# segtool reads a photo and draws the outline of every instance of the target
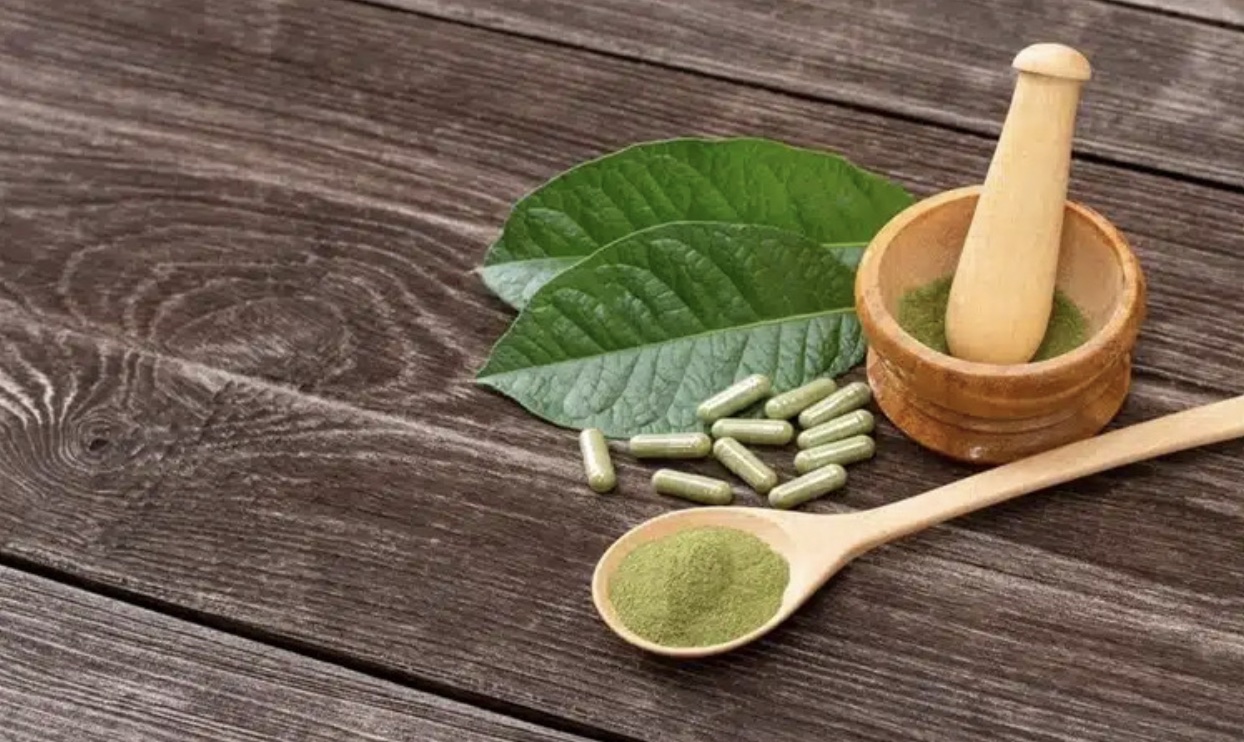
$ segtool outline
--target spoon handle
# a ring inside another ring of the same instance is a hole
[[[1052,449],[972,476],[916,496],[857,514],[870,526],[863,529],[857,555],[879,545],[965,514],[1029,493],[1117,467],[1184,450],[1244,436],[1244,395],[1165,416]]]

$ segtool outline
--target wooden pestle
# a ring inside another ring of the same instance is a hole
[[[946,337],[951,354],[964,360],[998,364],[1028,363],[1044,338],[1052,307],[1068,183],[1075,118],[1082,84],[1090,78],[1090,65],[1081,53],[1059,44],[1037,44],[1020,51],[1012,65],[1019,71],[1011,104],[968,231],[952,284],[946,318]]]

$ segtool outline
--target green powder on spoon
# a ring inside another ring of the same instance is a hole
[[[953,276],[949,276],[907,292],[900,300],[898,321],[902,329],[926,346],[941,353],[949,355],[945,332],[945,318]],[[1071,351],[1086,341],[1088,324],[1082,312],[1061,290],[1056,290],[1050,318],[1043,340],[1031,362],[1047,360]]]
[[[752,534],[732,528],[708,527],[684,530],[640,546],[625,557],[611,578],[609,598],[621,623],[636,634],[659,645],[671,647],[702,647],[726,642],[746,634],[766,623],[778,610],[789,579],[789,564],[763,541]]]

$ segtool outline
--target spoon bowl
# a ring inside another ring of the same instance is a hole
[[[611,629],[629,643],[654,653],[681,658],[697,658],[725,652],[760,638],[792,614],[835,573],[855,557],[851,546],[859,541],[861,514],[819,515],[799,512],[728,506],[678,510],[648,520],[631,529],[611,545],[597,564],[592,581],[593,601],[602,618]],[[758,537],[786,561],[790,569],[790,577],[778,610],[764,625],[728,642],[698,647],[674,647],[657,644],[634,633],[621,622],[609,599],[611,578],[623,560],[637,547],[684,530],[709,527],[738,529]]]
[[[826,515],[739,507],[713,507],[682,510],[664,514],[635,526],[611,545],[598,562],[592,580],[593,601],[604,622],[625,641],[646,651],[678,658],[698,658],[730,651],[760,638],[790,616],[835,573],[858,556],[875,547],[951,519],[1029,493],[1105,470],[1179,451],[1244,436],[1244,395],[1176,413],[1059,447],[975,475],[907,499],[855,513]],[[761,626],[729,641],[707,646],[677,647],[659,645],[635,634],[623,624],[609,600],[611,579],[622,562],[637,547],[688,529],[706,527],[734,528],[760,538],[788,562],[790,577],[777,612]]]

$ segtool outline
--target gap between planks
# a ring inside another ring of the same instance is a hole
[[[351,665],[330,654],[318,652],[149,599],[95,584],[5,556],[0,556],[0,605],[10,600],[17,610],[10,616],[0,609],[0,625],[11,627],[0,640],[0,656],[16,656],[16,663],[0,666],[0,678],[11,672],[27,682],[0,689],[0,697],[16,695],[16,704],[0,714],[3,722],[20,725],[12,733],[40,729],[40,740],[61,739],[58,733],[91,729],[115,739],[158,734],[160,739],[249,739],[332,738],[345,730],[368,739],[430,739],[453,742],[468,738],[474,742],[532,742],[539,740],[615,742],[617,736],[572,734],[540,719],[524,719],[394,677],[392,672]],[[45,649],[32,653],[21,637],[32,638],[28,632],[36,632]],[[118,675],[106,671],[112,663],[131,668]],[[65,714],[65,710],[84,706],[78,714]],[[79,661],[88,653],[93,662]]]
[[[859,112],[882,115],[906,122],[934,126],[948,131],[996,141],[1003,111],[994,111],[994,104],[1003,105],[1010,94],[1010,82],[1005,91],[981,87],[974,98],[993,102],[970,104],[966,110],[955,110],[972,96],[945,104],[918,91],[899,95],[888,89],[875,90],[858,82],[847,83],[854,96],[829,88],[823,81],[825,65],[804,71],[804,58],[793,60],[771,49],[783,40],[796,44],[804,38],[789,39],[778,32],[757,38],[773,43],[760,52],[742,52],[742,58],[752,66],[744,68],[738,60],[655,47],[648,39],[627,38],[625,31],[615,39],[601,35],[589,21],[573,17],[545,22],[538,3],[512,7],[489,2],[469,6],[457,0],[346,0],[537,41],[543,43],[682,72],[820,103],[830,103]],[[1138,118],[1141,134],[1135,145],[1118,145],[1114,123],[1105,123],[1139,102],[1124,95],[1112,96],[1100,112],[1080,106],[1075,153],[1077,157],[1236,193],[1244,193],[1244,181],[1219,159],[1200,159],[1200,149],[1186,142],[1173,144],[1143,129],[1157,125],[1179,129],[1189,127],[1167,120],[1180,115],[1184,104],[1159,106],[1152,115]],[[1208,31],[1235,30],[1232,26],[1208,22],[1204,18],[1171,13],[1162,0],[1142,0],[1165,6],[1162,13],[1149,6],[1109,0],[1087,0],[1090,4],[1202,27]],[[998,76],[1008,64],[1000,60],[998,69],[971,66],[962,59],[946,58],[951,65],[959,65],[958,74]],[[769,65],[779,69],[783,64],[797,68],[787,79],[775,80],[763,69]],[[691,22],[697,10],[690,6],[688,16],[669,19],[646,18],[640,24]],[[604,16],[618,11],[616,0],[607,0],[594,9]],[[1204,135],[1212,141],[1236,141],[1207,130]],[[795,7],[795,0],[778,0],[774,12],[787,5]],[[895,78],[903,72],[892,68],[884,72]],[[856,74],[877,74],[877,70],[862,68]],[[1170,70],[1158,71],[1154,75],[1175,74]],[[636,16],[643,18],[644,9],[637,9]],[[1066,32],[1083,30],[1072,25]]]
[[[1223,29],[1244,31],[1244,1],[1240,0],[1097,0],[1104,4],[1146,11],[1159,15],[1196,22]]]
[[[183,623],[247,641],[254,642],[379,681],[545,729],[570,742],[569,736],[592,742],[644,742],[637,738],[608,731],[535,709],[522,706],[390,667],[365,659],[311,644],[255,625],[188,607],[68,572],[15,555],[0,551],[0,570],[7,569],[93,596],[120,603]]]
[[[315,646],[260,627],[187,607],[61,570],[0,550],[0,567],[7,567],[231,635],[263,643],[372,677],[557,731],[603,742],[641,742],[636,738],[611,732],[547,713],[455,687],[343,653]],[[88,343],[125,352],[137,352],[157,362],[169,364],[191,378],[247,386],[279,396],[289,397],[310,407],[376,424],[382,429],[395,428],[421,433],[435,432],[438,437],[455,439],[464,445],[495,449],[499,458],[539,455],[528,448],[492,442],[442,426],[422,423],[404,416],[387,413],[316,395],[257,377],[240,374],[142,347],[132,339],[118,340],[99,328],[80,329],[46,316],[35,319],[14,304],[13,314],[21,323],[79,337]],[[8,301],[0,298],[0,318],[6,313],[3,307]],[[545,455],[551,466],[557,462],[557,457]]]
[[[251,378],[247,376],[241,376],[238,380],[239,383],[243,383],[245,379]],[[433,678],[440,677],[442,674],[433,674],[432,676]],[[293,392],[297,392],[297,390],[292,390]],[[346,406],[351,408],[351,405]],[[303,399],[300,396],[299,399]],[[157,592],[156,594],[162,594]],[[90,337],[89,333],[87,336]],[[432,682],[436,682],[435,680]]]

